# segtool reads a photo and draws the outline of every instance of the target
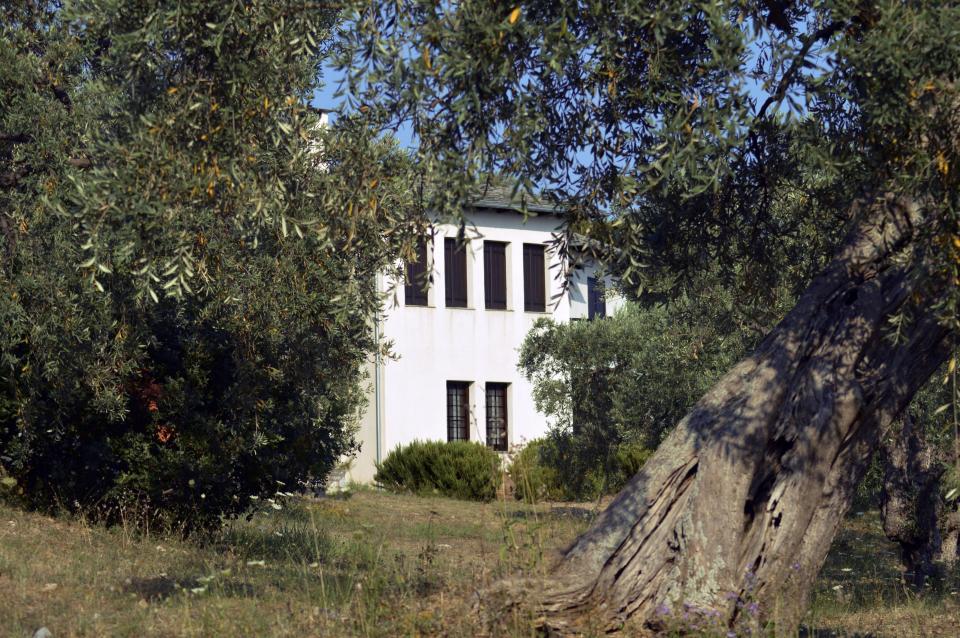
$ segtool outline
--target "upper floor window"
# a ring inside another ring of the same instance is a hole
[[[469,383],[460,381],[448,381],[446,385],[447,407],[447,419],[448,441],[469,440]]]
[[[530,312],[545,312],[546,308],[545,254],[544,246],[539,244],[523,244],[524,303],[524,310]]]
[[[466,308],[468,304],[467,299],[467,260],[466,247],[453,238],[445,238],[444,244],[445,254],[445,306],[450,307]]]
[[[508,383],[486,383],[486,440],[487,446],[497,451],[507,451],[507,391]]]
[[[507,309],[507,291],[506,242],[484,241],[484,283],[485,305],[486,309],[498,309],[503,310]]]
[[[428,296],[429,278],[427,258],[427,241],[425,237],[416,246],[415,260],[406,262],[404,299],[407,306],[428,306]]]
[[[604,287],[602,281],[590,276],[588,279],[588,319],[602,318],[606,316],[606,307]]]

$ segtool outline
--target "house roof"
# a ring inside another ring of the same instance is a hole
[[[480,193],[479,198],[473,202],[472,207],[523,212],[525,203],[525,211],[539,213],[562,214],[562,210],[556,205],[536,197],[524,195],[520,192],[513,194],[513,187],[508,185],[488,186]]]

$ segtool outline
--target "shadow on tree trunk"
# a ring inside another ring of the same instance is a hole
[[[491,610],[525,606],[543,629],[554,634],[573,634],[598,627],[608,631],[629,627],[631,631],[695,633],[704,629],[736,630],[749,627],[773,627],[779,635],[794,635],[807,606],[809,592],[883,432],[908,404],[918,389],[943,362],[950,351],[948,331],[932,312],[938,288],[916,288],[915,270],[923,260],[923,247],[914,245],[915,227],[922,219],[917,204],[888,196],[853,206],[854,225],[837,256],[812,282],[795,307],[749,357],[736,366],[691,410],[643,468],[583,535],[572,544],[546,582],[508,581],[495,586],[482,600]],[[891,338],[891,320],[906,310],[913,319],[899,324],[897,339]]]

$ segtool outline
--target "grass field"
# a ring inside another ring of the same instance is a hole
[[[269,510],[248,521],[235,522],[218,535],[203,542],[135,534],[121,528],[106,529],[74,518],[53,518],[25,513],[0,503],[0,635],[29,637],[43,625],[57,638],[73,636],[473,636],[487,629],[477,615],[477,592],[502,575],[515,572],[544,573],[560,548],[587,524],[591,506],[525,506],[514,502],[482,504],[361,491],[346,499],[296,500],[280,511]],[[960,608],[955,581],[918,597],[901,586],[894,549],[883,537],[875,514],[852,515],[837,540],[818,585],[806,635],[960,636]],[[493,632],[515,636],[532,635],[524,618],[506,618]]]

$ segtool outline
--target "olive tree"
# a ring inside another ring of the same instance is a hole
[[[940,2],[683,1],[602,0],[443,3],[406,0],[356,5],[340,65],[352,69],[352,97],[358,108],[389,114],[415,132],[420,169],[446,186],[426,198],[432,207],[453,215],[485,172],[495,170],[520,179],[520,191],[551,190],[567,212],[566,240],[587,235],[637,285],[666,280],[681,290],[706,266],[745,271],[768,287],[784,274],[806,278],[795,305],[746,358],[731,368],[685,415],[643,469],[566,552],[546,581],[506,582],[506,602],[532,601],[542,624],[559,631],[574,630],[585,617],[612,630],[629,621],[655,629],[665,624],[663,611],[684,604],[733,628],[751,599],[778,631],[792,632],[805,611],[809,590],[882,434],[953,349],[960,297],[958,206],[960,9]],[[802,237],[796,264],[781,268],[784,237]],[[785,217],[779,204],[785,197],[795,204]]]
[[[420,228],[408,158],[360,116],[342,118],[330,129],[319,128],[319,114],[310,106],[338,14],[333,8],[302,0],[231,3],[80,0],[63,2],[0,2],[0,372],[0,471],[26,503],[41,508],[93,509],[110,520],[135,515],[183,528],[215,526],[223,515],[236,515],[311,476],[319,478],[357,445],[350,427],[362,402],[363,363],[377,347],[369,322],[379,304],[375,277],[398,261]]]
[[[540,448],[541,461],[552,467],[566,494],[574,498],[593,498],[599,491],[622,485],[617,455],[632,450],[641,455],[656,448],[677,422],[714,382],[747,351],[749,345],[761,335],[744,325],[744,313],[732,293],[713,286],[695,297],[684,296],[669,303],[629,302],[615,314],[602,320],[559,323],[549,319],[538,319],[520,347],[518,368],[532,384],[535,407],[550,419],[549,444]]]

